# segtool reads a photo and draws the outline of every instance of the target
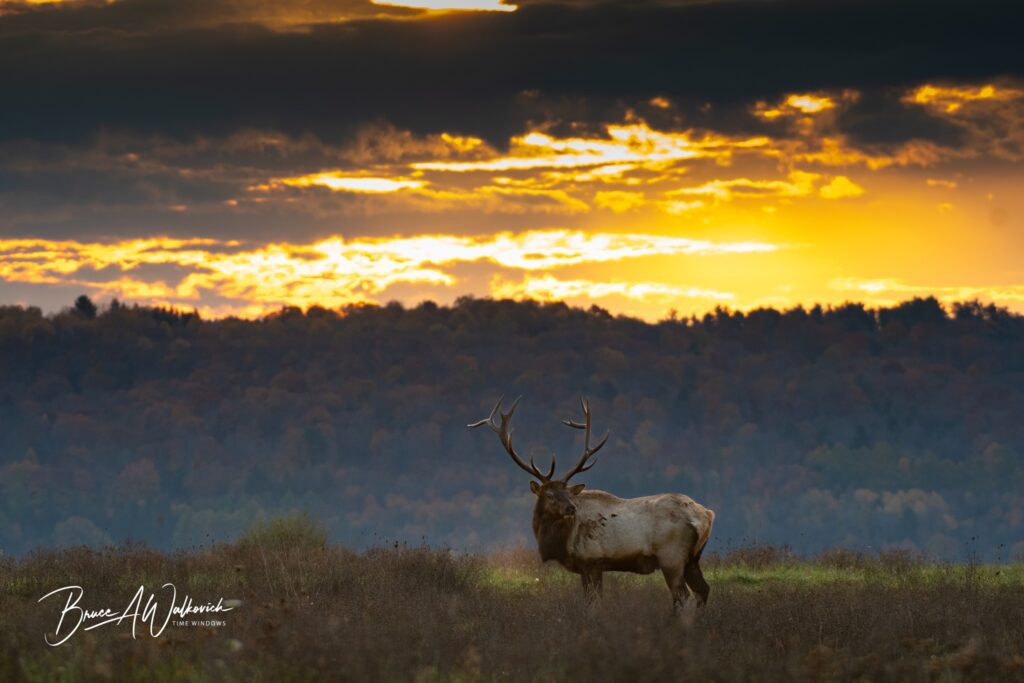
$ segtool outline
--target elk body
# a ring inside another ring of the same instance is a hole
[[[580,575],[585,593],[589,596],[600,594],[603,571],[621,571],[648,574],[661,569],[672,596],[674,608],[682,607],[692,590],[701,606],[707,602],[709,589],[699,565],[700,557],[709,538],[715,515],[713,511],[678,493],[667,493],[644,497],[623,499],[603,491],[585,489],[583,484],[569,485],[569,479],[591,468],[595,462],[590,459],[607,443],[607,433],[595,446],[591,447],[591,416],[588,401],[581,399],[584,422],[564,421],[566,425],[586,432],[583,453],[576,465],[560,478],[554,478],[555,458],[546,474],[540,471],[531,459],[528,464],[520,458],[512,444],[510,421],[519,402],[517,398],[507,413],[501,413],[501,400],[496,404],[489,417],[467,426],[472,428],[487,425],[497,434],[504,448],[516,464],[534,478],[529,485],[537,498],[532,523],[541,559],[557,561],[568,570]]]

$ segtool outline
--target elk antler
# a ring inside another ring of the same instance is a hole
[[[553,455],[550,468],[546,476],[537,468],[532,458],[527,466],[513,449],[511,432],[509,425],[521,397],[515,399],[508,413],[499,413],[504,398],[501,397],[492,410],[488,418],[467,425],[468,428],[475,428],[486,424],[489,428],[497,434],[503,446],[517,465],[532,476],[545,483],[552,479],[555,468],[555,459]],[[494,420],[496,414],[500,414],[500,424]]]
[[[587,461],[603,447],[609,438],[609,433],[606,433],[597,445],[591,448],[590,444],[591,430],[591,417],[589,401],[581,396],[580,401],[584,416],[584,422],[580,423],[570,420],[563,420],[563,423],[573,428],[585,430],[585,441],[583,454],[578,463],[567,473],[559,480],[566,483],[576,474],[589,470],[596,461],[587,464]]]

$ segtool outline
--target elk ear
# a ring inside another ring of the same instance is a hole
[[[569,487],[569,490],[572,495],[579,495],[585,488],[585,484],[578,484]]]
[[[531,491],[535,494],[539,494],[540,488],[541,488],[539,484],[535,481],[530,480],[530,487]]]

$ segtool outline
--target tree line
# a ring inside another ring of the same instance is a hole
[[[1024,419],[1024,317],[992,305],[964,301],[948,308],[928,297],[877,310],[855,303],[832,307],[714,311],[701,317],[670,317],[655,323],[562,304],[464,298],[449,306],[353,306],[341,310],[285,308],[259,320],[204,320],[194,312],[114,303],[99,308],[84,296],[63,312],[47,315],[35,307],[0,306],[0,550],[17,554],[38,546],[110,543],[130,538],[162,548],[185,547],[234,538],[255,520],[290,510],[305,510],[326,524],[334,539],[359,546],[400,540],[474,549],[527,542],[532,497],[525,479],[491,435],[464,426],[486,415],[499,396],[525,396],[515,418],[517,450],[544,463],[554,453],[566,467],[580,451],[579,434],[559,421],[576,415],[580,393],[591,397],[596,433],[610,430],[610,441],[582,482],[626,496],[673,490],[687,493],[718,512],[713,543],[720,550],[754,542],[786,544],[804,553],[834,546],[869,548],[905,547],[939,557],[1010,557],[1024,552]]]

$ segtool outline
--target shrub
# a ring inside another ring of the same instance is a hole
[[[253,546],[281,550],[292,548],[319,548],[325,546],[328,540],[328,532],[325,526],[311,517],[307,512],[294,512],[283,516],[257,521],[246,530],[238,541],[240,546]]]

